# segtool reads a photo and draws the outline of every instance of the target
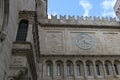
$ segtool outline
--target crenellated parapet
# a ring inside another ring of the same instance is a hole
[[[81,16],[77,16],[77,18],[74,17],[76,16],[67,16],[69,17],[65,16],[61,16],[60,14],[59,19],[57,15],[53,16],[54,15],[51,15],[51,19],[45,20],[47,19],[42,20],[42,19],[37,20],[41,23],[46,24],[54,24],[58,25],[56,24],[60,25],[58,24],[65,25],[88,25],[95,26],[93,25],[102,26],[119,26],[120,25],[116,18],[109,17],[111,18],[105,17],[99,17],[101,16],[97,17],[96,16],[92,17],[93,16],[87,17],[88,16],[85,17]]]

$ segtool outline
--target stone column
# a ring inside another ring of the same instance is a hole
[[[93,61],[93,67],[94,77],[96,78],[97,77],[96,66],[95,61]]]
[[[74,80],[76,80],[77,76],[76,64],[74,60],[73,62],[74,72],[73,76],[74,74]]]
[[[64,80],[68,79],[67,78],[67,67],[66,62],[65,60],[63,64],[64,66]]]
[[[43,61],[43,80],[47,77],[46,65],[45,61],[44,63]]]
[[[106,74],[105,66],[105,62],[103,61],[102,60],[103,67],[104,77],[105,79],[107,75]]]
[[[43,79],[43,75],[42,77],[44,71],[42,71],[43,67],[42,64],[43,66],[42,62],[38,63],[37,64],[37,70],[38,80],[42,80]]]
[[[53,61],[53,80],[56,80],[56,64],[54,60]]]
[[[113,72],[113,76],[116,77],[117,75],[115,71],[114,65],[114,61],[111,61],[111,64]]]
[[[85,73],[84,76],[85,80],[86,80],[87,76],[86,67],[86,61],[83,61],[83,66],[85,71],[83,72]]]

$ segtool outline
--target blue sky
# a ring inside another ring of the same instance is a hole
[[[117,0],[48,0],[48,14],[50,19],[50,15],[69,15],[73,16],[71,15],[80,16],[99,16],[103,17],[101,16],[107,17],[105,16],[110,17],[116,17],[114,12],[113,7],[116,1]]]

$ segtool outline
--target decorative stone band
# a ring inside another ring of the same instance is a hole
[[[33,22],[35,15],[35,11],[20,11],[19,14],[19,18],[21,19],[25,19],[29,21],[29,22]]]
[[[106,17],[102,17],[102,19],[99,15],[99,17],[94,17],[96,16],[92,17],[91,16],[89,17],[85,16],[87,17],[80,16],[82,17],[79,16],[78,15],[76,19],[75,16],[68,16],[68,18],[65,16],[61,16],[61,14],[59,20],[56,14],[55,16],[51,15],[51,19],[38,19],[38,21],[42,24],[53,24],[58,25],[56,24],[60,25],[58,24],[63,25],[88,25],[95,26],[93,25],[102,26],[118,26],[118,28],[120,24],[119,23],[116,18],[109,17],[111,18]]]

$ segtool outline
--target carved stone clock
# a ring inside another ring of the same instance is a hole
[[[93,38],[89,35],[84,33],[80,33],[76,36],[75,41],[76,46],[80,48],[81,49],[87,50],[92,48],[94,46],[94,42]]]

